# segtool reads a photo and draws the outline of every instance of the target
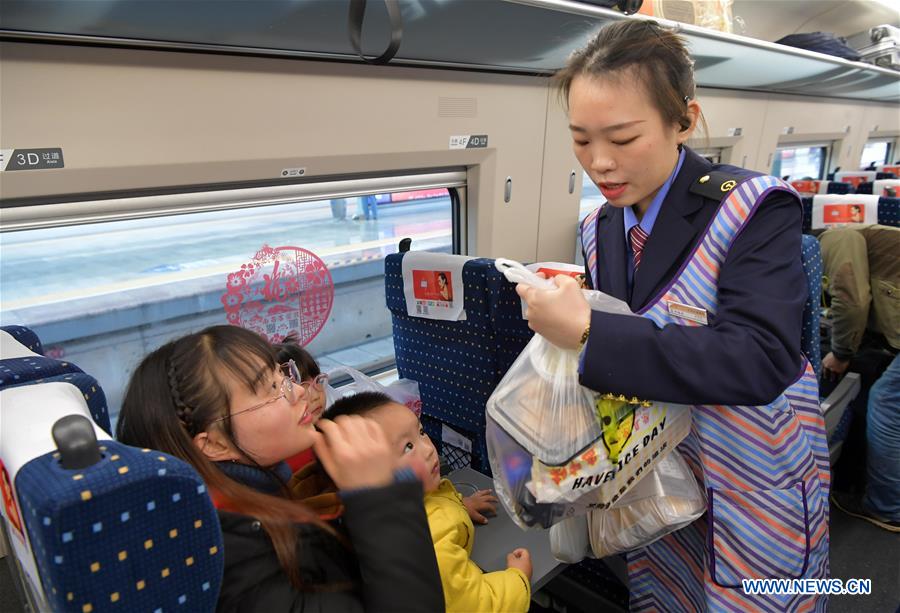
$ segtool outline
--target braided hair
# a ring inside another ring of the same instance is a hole
[[[286,490],[279,496],[262,493],[230,479],[206,457],[195,442],[197,435],[220,427],[236,449],[242,452],[247,463],[256,464],[250,455],[242,451],[231,427],[231,419],[219,419],[228,415],[231,402],[230,391],[226,381],[237,381],[253,392],[277,366],[274,349],[266,340],[254,333],[235,326],[215,326],[168,343],[148,355],[135,370],[130,381],[116,427],[116,436],[119,441],[132,446],[156,449],[188,462],[200,473],[218,507],[258,518],[269,535],[282,568],[294,586],[303,588],[297,561],[297,523],[313,523],[334,536],[334,530],[319,518],[312,509],[300,501],[290,499],[291,493]]]

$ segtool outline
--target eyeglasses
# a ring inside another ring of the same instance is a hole
[[[300,387],[307,391],[310,385],[317,386],[320,377],[324,376],[327,382],[327,375],[320,375],[312,381],[300,382],[300,373],[294,361],[290,360],[280,366],[285,375],[282,381],[280,394],[266,401],[255,406],[222,416],[213,420],[209,423],[213,423],[234,417],[240,414],[254,411],[276,402],[284,398],[292,405],[298,400],[298,394],[295,385],[299,383]]]
[[[300,385],[304,387],[308,392],[310,388],[314,389],[320,392],[324,390],[324,386],[328,383],[329,379],[328,375],[324,373],[321,373],[314,378],[300,382]]]

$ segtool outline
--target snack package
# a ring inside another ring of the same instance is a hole
[[[603,510],[592,510],[587,515],[587,527],[592,553],[599,558],[644,547],[664,536],[689,524],[701,516],[706,511],[706,498],[695,477],[682,457],[676,450],[665,456],[648,476],[626,493],[614,507]]]
[[[679,453],[674,451],[664,457],[647,477],[629,491],[611,508],[591,510],[587,514],[566,518],[553,525],[549,531],[551,551],[557,560],[567,563],[576,563],[587,557],[600,558],[641,548],[670,533],[687,525],[702,515],[706,509],[706,499],[693,474]]]
[[[562,501],[575,502],[587,492],[594,489],[594,502],[614,504],[623,495],[622,488],[630,488],[644,472],[688,435],[691,425],[690,407],[665,403],[636,403],[606,395],[597,397],[596,406],[611,406],[612,416],[598,416],[598,420],[607,418],[611,425],[603,427],[603,434],[563,465],[552,465],[536,460],[532,467],[531,481],[527,486],[538,502],[549,503]]]

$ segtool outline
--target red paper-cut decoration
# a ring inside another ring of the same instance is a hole
[[[226,291],[221,298],[228,322],[260,333],[273,343],[281,342],[290,332],[295,332],[300,344],[306,346],[321,331],[330,314],[334,299],[334,284],[328,268],[317,255],[303,248],[291,246],[273,247],[264,245],[249,262],[227,277]]]

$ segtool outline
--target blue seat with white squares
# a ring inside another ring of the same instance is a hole
[[[11,479],[18,503],[3,512],[12,550],[23,572],[23,581],[34,609],[87,613],[106,611],[202,611],[215,609],[224,566],[223,542],[217,514],[202,479],[190,465],[170,455],[120,444],[95,427],[101,459],[83,468],[65,468],[51,436],[51,428],[62,415],[94,416],[83,391],[85,385],[93,386],[95,397],[104,398],[97,381],[76,369],[38,380],[22,382],[6,378],[0,386],[0,411],[4,426],[0,434],[0,458]],[[6,338],[3,355],[15,354]],[[8,360],[0,360],[0,372],[8,373]]]
[[[22,385],[31,385],[56,381],[69,383],[79,389],[88,405],[92,419],[108,433],[112,433],[106,397],[98,382],[92,377],[70,362],[49,358],[42,355],[42,344],[36,334],[28,328],[20,326],[2,326],[0,330],[0,383],[0,389]]]

